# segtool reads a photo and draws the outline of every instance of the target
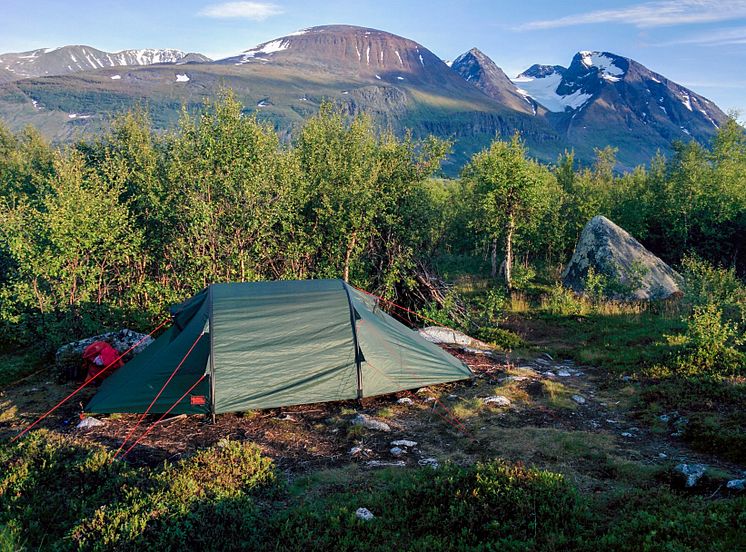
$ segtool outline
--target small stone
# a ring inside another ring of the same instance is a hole
[[[622,436],[626,438],[633,438],[634,436],[632,433],[628,432],[622,432],[621,435]]]
[[[746,479],[735,479],[727,482],[726,485],[727,489],[739,491],[743,491],[746,490]]]
[[[417,446],[417,442],[409,440],[403,439],[399,440],[395,440],[391,442],[391,446],[399,447],[412,448]]]
[[[562,377],[571,377],[572,374],[569,371],[565,370],[560,370],[557,372],[557,376]]]
[[[663,414],[658,417],[661,422],[668,423],[670,420],[670,416],[667,414]]]
[[[93,417],[86,417],[79,422],[76,427],[80,429],[86,429],[99,426],[106,425],[103,421]]]
[[[665,453],[661,452],[662,453],[658,453],[658,458],[663,459],[669,458],[667,457],[669,456]]]
[[[406,454],[405,450],[399,447],[393,447],[390,449],[390,453],[395,457],[400,457],[404,454]]]
[[[578,404],[582,405],[586,403],[586,399],[583,397],[579,395],[572,395],[572,400]]]
[[[404,467],[406,463],[402,460],[394,461],[391,462],[375,460],[371,460],[366,462],[366,466],[371,467]]]
[[[686,487],[689,488],[694,487],[705,473],[707,468],[707,466],[703,464],[688,464],[682,463],[674,467],[675,471],[686,477]]]
[[[369,521],[374,519],[375,518],[374,514],[367,509],[368,508],[361,507],[356,510],[356,516],[357,518],[365,521]]]
[[[458,397],[458,395],[453,394],[449,394],[448,397],[449,400],[456,400]]]
[[[505,378],[505,381],[510,381],[519,382],[528,380],[529,378],[525,376],[509,376]]]
[[[354,457],[356,457],[361,456],[364,452],[365,449],[361,446],[355,446],[350,449],[349,454]]]
[[[493,404],[497,406],[504,407],[508,407],[511,405],[511,401],[506,397],[499,395],[495,396],[492,396],[481,399],[484,404]]]
[[[402,397],[397,400],[398,405],[399,404],[408,405],[412,405],[415,403],[414,402],[411,398],[407,397]]]
[[[350,421],[354,425],[360,425],[367,429],[386,432],[391,432],[391,427],[387,424],[364,414],[358,414]]]
[[[418,461],[419,466],[425,466],[433,468],[431,469],[435,469],[439,468],[439,462],[434,458],[431,457],[427,458],[423,458]]]

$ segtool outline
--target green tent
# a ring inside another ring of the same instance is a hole
[[[173,326],[140,354],[106,379],[85,410],[91,413],[144,412],[180,363],[180,367],[150,411],[162,414],[178,401],[173,413],[223,413],[374,396],[434,384],[466,379],[472,375],[466,365],[381,311],[375,298],[359,291],[339,279],[214,284],[189,300],[172,308]]]

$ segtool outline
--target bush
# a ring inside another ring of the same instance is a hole
[[[494,461],[465,468],[449,465],[434,472],[428,468],[398,475],[379,488],[334,495],[315,503],[292,509],[282,514],[274,521],[278,540],[288,549],[317,550],[389,550],[393,548],[416,550],[516,550],[559,549],[569,546],[578,539],[577,528],[583,512],[578,496],[561,475]],[[367,522],[356,518],[355,512],[358,507],[366,507],[377,517]]]
[[[582,301],[574,292],[558,283],[552,287],[549,293],[542,297],[541,304],[541,309],[550,314],[564,316],[576,316],[584,314],[586,311],[585,306]]]
[[[3,539],[16,538],[21,534],[30,548],[91,549],[130,548],[180,550],[187,541],[208,549],[256,547],[257,510],[252,496],[276,489],[276,474],[271,460],[262,456],[254,445],[226,441],[173,465],[167,463],[158,469],[136,468],[122,461],[111,462],[112,454],[100,447],[86,448],[68,441],[65,437],[42,431],[35,431],[17,445],[0,447],[0,461],[6,468],[0,477],[0,523],[12,527],[11,532],[5,531]]]
[[[738,349],[744,342],[744,337],[735,323],[725,319],[721,309],[712,303],[704,306],[695,306],[692,313],[687,320],[687,330],[682,340],[683,344],[682,351],[677,355],[676,366],[679,372],[688,375],[708,374],[713,375],[736,375],[744,372],[746,368],[746,355]]]
[[[721,308],[725,317],[742,326],[746,326],[746,286],[738,278],[734,269],[727,269],[714,266],[707,262],[691,255],[682,261],[682,268],[684,276],[684,304],[692,309],[698,306],[717,305]]]
[[[513,350],[522,347],[526,345],[525,341],[518,335],[506,329],[490,327],[482,327],[477,330],[475,337],[485,342],[492,344],[501,349],[506,350]]]

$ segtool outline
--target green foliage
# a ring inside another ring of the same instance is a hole
[[[14,539],[22,535],[26,545],[33,548],[101,550],[116,548],[151,548],[177,550],[186,542],[198,543],[209,549],[220,549],[224,544],[236,548],[256,546],[256,508],[252,496],[276,491],[277,482],[274,468],[270,460],[261,456],[256,447],[230,441],[203,451],[175,465],[166,464],[154,471],[144,468],[134,468],[121,461],[112,462],[112,454],[100,448],[86,448],[44,431],[35,431],[17,445],[0,447],[0,459],[6,468],[0,477],[0,523],[9,527]]]
[[[427,469],[396,477],[376,488],[364,488],[352,493],[339,493],[317,502],[288,511],[278,521],[278,540],[291,549],[318,550],[389,550],[392,545],[404,546],[410,550],[482,550],[489,549],[514,550],[559,549],[578,541],[576,529],[582,514],[578,497],[561,475],[510,465],[495,461],[466,468],[447,466],[435,471]],[[360,505],[368,508],[377,517],[368,522],[356,519],[355,512]]]
[[[683,350],[676,358],[676,370],[686,375],[698,375],[702,374],[719,375],[739,375],[746,372],[746,354],[738,349],[746,343],[744,335],[735,323],[724,318],[722,311],[719,307],[713,304],[702,306],[695,306],[693,312],[686,320],[687,328],[682,340]]]
[[[520,336],[509,330],[503,328],[489,327],[479,327],[475,333],[475,337],[481,340],[494,345],[503,350],[510,351],[526,346],[525,342]]]
[[[491,244],[493,261],[492,271],[496,272],[497,242],[503,243],[503,252],[505,256],[504,273],[507,285],[512,286],[512,269],[514,254],[514,240],[517,246],[525,241],[537,248],[543,238],[553,236],[552,232],[541,232],[546,228],[540,223],[544,222],[559,191],[555,178],[546,168],[527,158],[526,149],[517,134],[510,142],[494,141],[489,148],[475,155],[462,172],[463,179],[470,184],[474,199],[474,211],[472,217],[472,226],[478,229],[485,242]]]
[[[188,297],[213,282],[293,278],[343,277],[384,294],[408,287],[418,251],[430,248],[440,238],[432,229],[439,204],[425,182],[438,168],[449,144],[435,139],[416,140],[377,132],[368,117],[349,118],[332,105],[324,105],[319,114],[306,122],[295,145],[283,145],[274,129],[244,114],[242,107],[227,91],[214,103],[207,103],[195,117],[185,111],[176,131],[165,135],[156,134],[146,113],[139,109],[115,119],[109,133],[94,143],[79,143],[75,149],[53,151],[32,133],[16,137],[0,128],[0,149],[9,155],[0,160],[0,173],[9,175],[0,184],[0,322],[5,338],[21,343],[36,342],[49,349],[71,339],[122,326],[148,329],[168,305]]]
[[[700,497],[692,497],[684,500],[668,490],[645,489],[637,492],[620,494],[605,504],[605,510],[616,513],[605,528],[607,532],[599,537],[594,546],[611,550],[626,551],[680,550],[685,551],[706,550],[714,552],[723,552],[740,549],[744,544],[743,534],[739,529],[746,517],[746,496],[729,500],[710,500]]]
[[[561,284],[557,282],[542,299],[542,309],[546,312],[553,315],[570,316],[577,316],[583,314],[585,311],[583,303],[573,291],[565,287]]]

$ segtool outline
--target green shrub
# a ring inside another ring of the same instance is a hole
[[[542,297],[541,306],[542,310],[552,315],[569,316],[577,316],[585,313],[585,309],[583,303],[573,291],[558,283],[552,287],[549,293]]]
[[[522,347],[526,345],[525,341],[518,335],[511,331],[505,329],[492,327],[482,327],[477,330],[475,337],[490,344],[492,344],[501,349],[506,350],[513,350]]]
[[[621,494],[605,506],[605,510],[613,514],[613,518],[606,524],[599,524],[602,533],[588,550],[612,550],[621,552],[654,551],[690,551],[727,552],[744,549],[746,542],[743,533],[743,525],[746,520],[746,497],[731,499],[709,500],[696,496],[683,499],[666,488],[643,490]]]
[[[255,547],[257,540],[257,509],[252,496],[276,490],[276,475],[271,460],[262,456],[256,446],[227,441],[173,465],[167,463],[158,469],[136,468],[123,461],[111,461],[112,454],[100,447],[87,448],[45,431],[35,431],[18,444],[0,447],[0,461],[6,468],[0,477],[0,524],[9,524],[14,528],[12,538],[22,535],[28,547],[95,549],[128,548],[180,550],[185,542],[198,544],[207,549],[218,549]]]
[[[396,476],[382,486],[329,496],[318,502],[293,508],[274,519],[278,540],[288,550],[390,550],[394,548],[413,550],[517,550],[562,549],[577,541],[582,511],[578,496],[561,475],[494,461],[465,468],[447,465],[434,472],[428,468]],[[368,522],[356,519],[355,511],[360,507],[368,508],[376,517]]]
[[[746,355],[738,349],[744,344],[744,337],[735,323],[725,319],[721,309],[712,303],[702,306],[695,306],[692,313],[688,318],[686,332],[683,338],[683,351],[678,354],[676,364],[678,371],[687,375],[707,374],[718,375],[734,375],[743,373],[746,368]]]

